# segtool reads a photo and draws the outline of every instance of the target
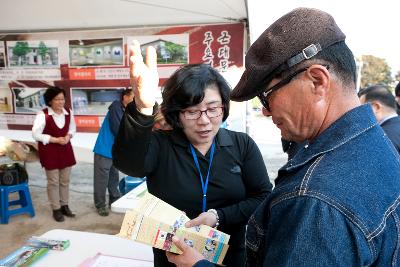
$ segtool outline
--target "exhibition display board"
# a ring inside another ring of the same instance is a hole
[[[97,132],[104,118],[110,103],[119,98],[122,90],[130,87],[129,80],[129,44],[135,39],[141,43],[143,55],[149,45],[156,48],[158,59],[158,69],[160,77],[160,89],[168,77],[183,64],[202,63],[210,64],[221,72],[226,72],[233,68],[239,68],[243,67],[245,28],[243,23],[223,24],[175,26],[76,31],[23,33],[19,34],[0,34],[0,129],[17,130],[30,130],[36,113],[44,107],[43,93],[50,84],[66,89],[66,106],[72,109],[75,115],[78,132]],[[161,100],[161,90],[158,98]]]

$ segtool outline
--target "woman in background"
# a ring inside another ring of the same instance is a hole
[[[64,221],[64,215],[68,217],[76,217],[69,208],[68,204],[69,198],[69,188],[71,167],[76,164],[75,158],[70,140],[76,131],[76,127],[73,114],[71,110],[68,111],[64,108],[65,104],[65,91],[58,87],[49,87],[44,94],[44,99],[47,107],[37,113],[32,130],[33,137],[38,143],[40,163],[45,170],[47,178],[47,189],[48,197],[53,213],[53,218],[58,222]]]

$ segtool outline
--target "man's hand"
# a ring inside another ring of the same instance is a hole
[[[207,225],[211,227],[213,227],[215,226],[217,222],[217,218],[216,217],[213,213],[209,212],[202,212],[199,216],[189,221],[185,224],[185,227],[189,228],[194,226],[203,225]]]
[[[199,252],[194,249],[190,247],[182,240],[175,236],[173,236],[172,240],[176,247],[180,249],[183,253],[179,255],[170,252],[166,252],[166,255],[168,259],[171,263],[173,263],[178,267],[191,267],[196,263],[204,258]]]
[[[134,40],[130,48],[130,77],[131,85],[135,95],[134,99],[138,110],[146,114],[152,114],[152,109],[155,104],[156,98],[156,94],[159,89],[158,88],[159,79],[157,71],[157,54],[155,49],[151,46],[147,47],[145,64],[141,53],[140,45],[138,41]]]

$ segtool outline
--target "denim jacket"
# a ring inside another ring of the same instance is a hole
[[[294,157],[279,170],[275,189],[258,208],[250,219],[246,234],[247,266],[347,266],[400,266],[400,228],[400,160],[395,149],[378,124],[369,105],[363,105],[348,112],[335,122],[310,144],[300,149]]]

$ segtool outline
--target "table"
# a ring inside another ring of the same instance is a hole
[[[144,182],[139,185],[127,193],[116,201],[112,203],[111,208],[112,211],[118,213],[125,213],[127,209],[132,209],[138,202],[138,195],[139,195],[147,190],[147,186],[146,182]]]
[[[93,154],[92,150],[96,141],[98,133],[83,133],[77,132],[71,140],[72,145],[73,147],[76,160],[84,162],[93,163]],[[32,136],[32,130],[10,130],[0,129],[0,136],[7,138],[14,141],[31,142],[35,142]]]
[[[117,257],[121,257],[132,258],[145,261],[142,266],[154,266],[153,261],[153,253],[151,247],[134,241],[125,239],[112,235],[58,229],[54,229],[47,232],[40,237],[52,239],[70,239],[70,247],[63,251],[50,250],[47,254],[34,263],[34,267],[64,267],[78,266],[88,258],[93,257],[99,252],[106,255],[111,255]]]

